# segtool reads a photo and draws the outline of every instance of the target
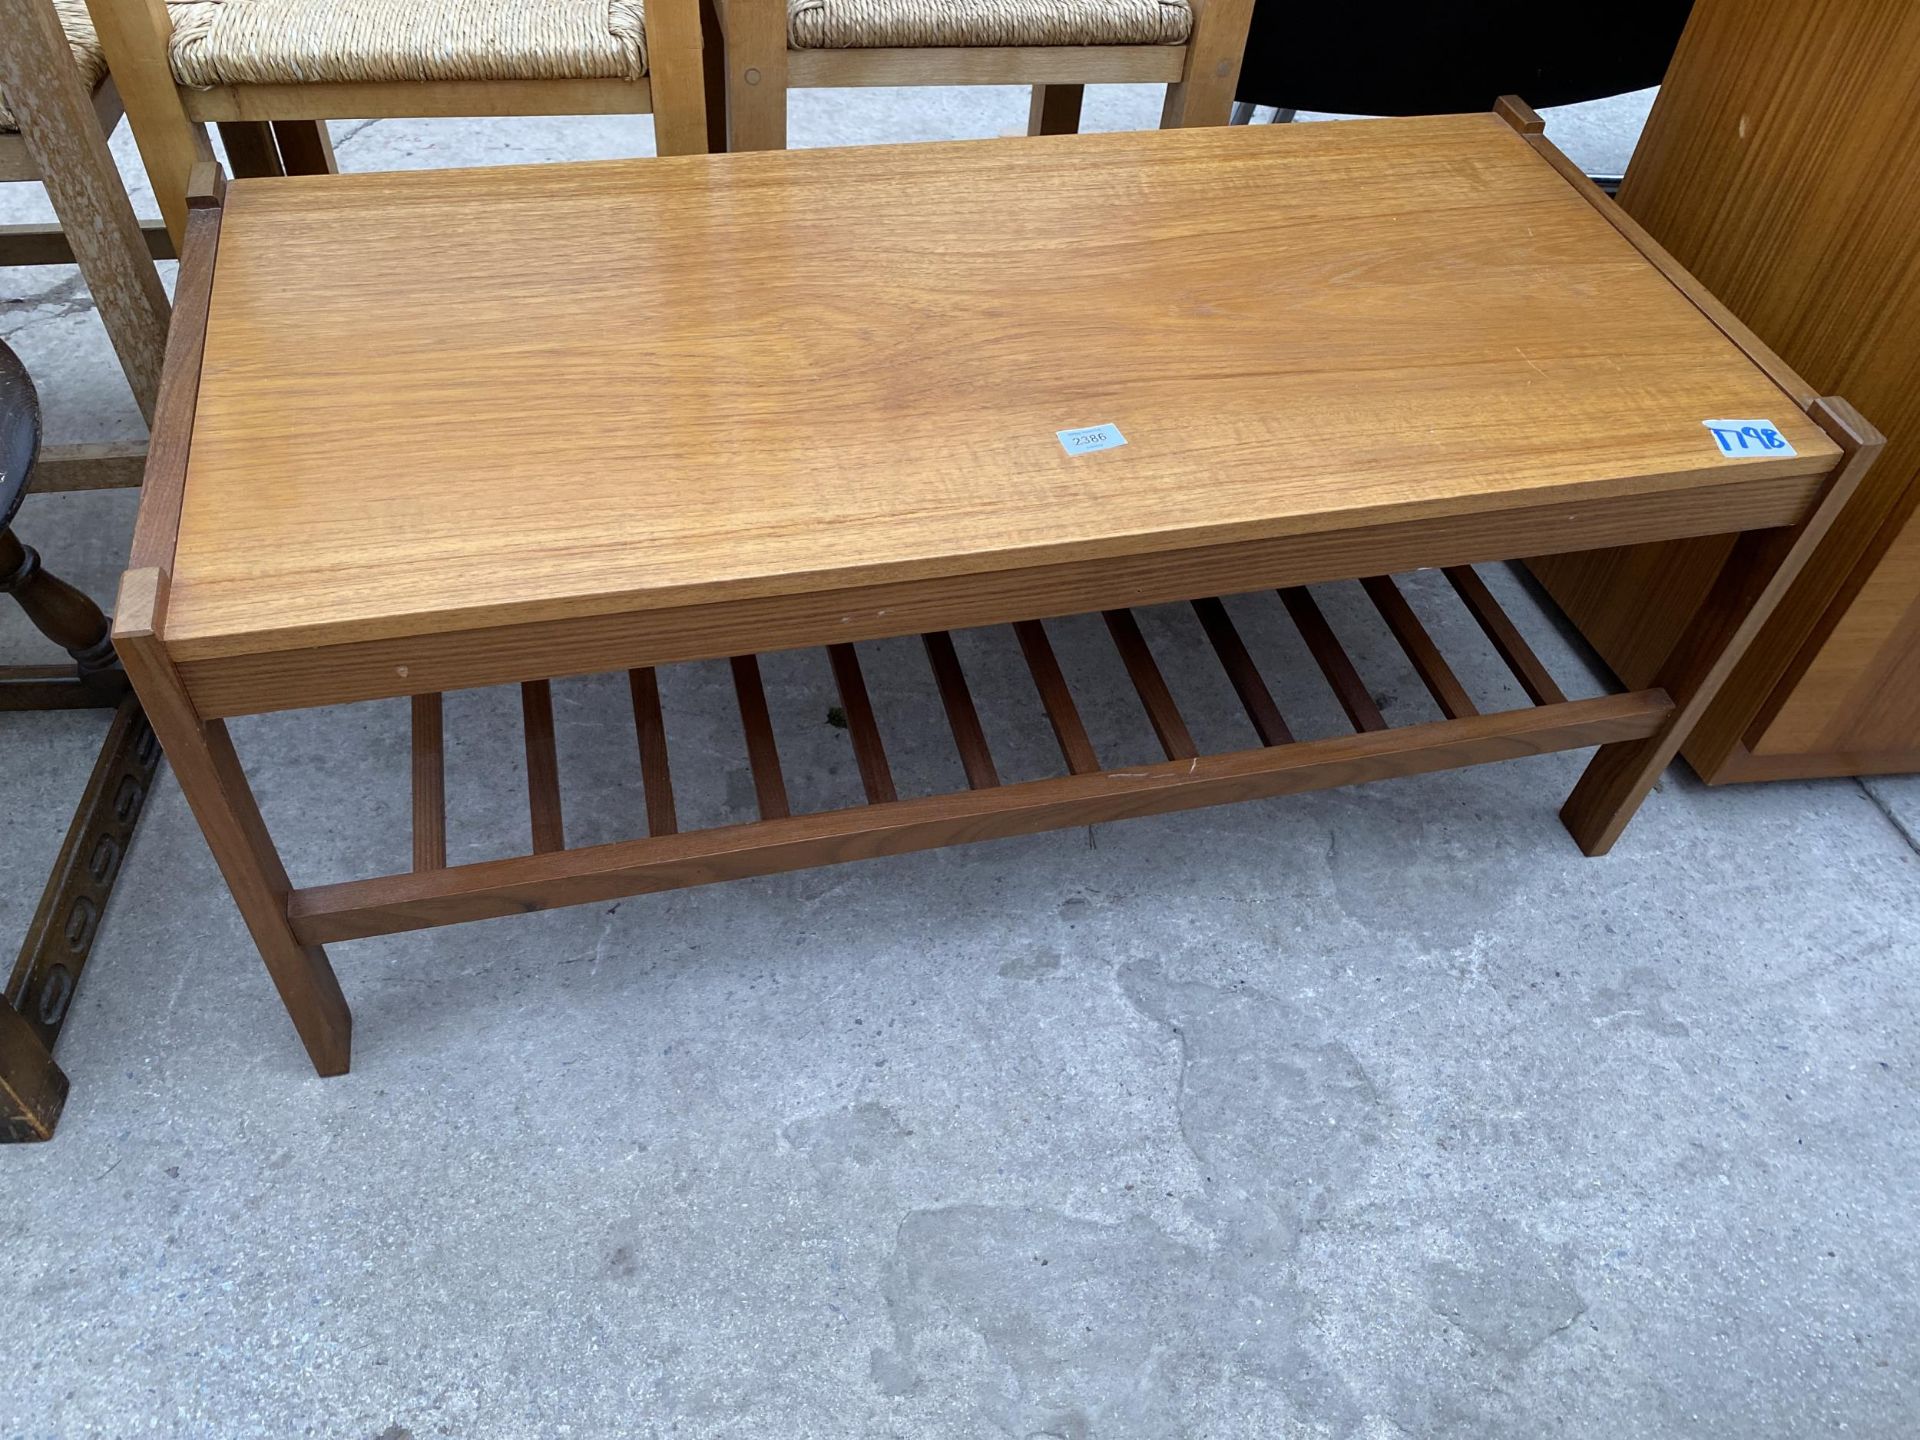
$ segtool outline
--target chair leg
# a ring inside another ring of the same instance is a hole
[[[175,251],[185,240],[186,200],[193,165],[214,158],[205,127],[189,118],[172,77],[167,57],[172,25],[164,0],[118,0],[89,9]]]
[[[787,9],[784,0],[728,0],[724,12],[729,151],[776,150],[787,148]]]
[[[728,144],[727,133],[728,126],[726,96],[727,69],[724,30],[714,0],[701,0],[701,18],[704,94],[707,129],[707,146],[709,153],[725,153]]]
[[[327,122],[323,120],[272,122],[272,129],[285,173],[289,175],[318,175],[339,173]]]
[[[707,153],[709,118],[704,92],[706,67],[704,21],[697,4],[682,4],[677,2],[655,6],[647,14],[647,46],[656,153],[662,157]]]
[[[0,527],[0,593],[10,593],[39,632],[64,649],[76,664],[81,679],[93,678],[113,669],[117,663],[106,616],[90,598],[70,584],[46,572],[36,551],[21,542],[10,527]]]
[[[32,1028],[31,1023],[0,998],[0,1143],[50,1139],[68,1093],[68,1081]]]
[[[1032,87],[1028,129],[1028,135],[1074,134],[1079,130],[1085,86],[1074,84],[1037,84]]]
[[[1162,128],[1228,124],[1230,118],[1252,12],[1252,0],[1199,0],[1193,7],[1192,27],[1188,39],[1185,70],[1182,79],[1168,87],[1161,123]]]
[[[261,121],[219,122],[217,128],[228,158],[230,172],[234,178],[277,177],[286,173],[272,123]]]

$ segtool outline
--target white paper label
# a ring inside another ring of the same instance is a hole
[[[1701,422],[1709,431],[1722,455],[1732,458],[1765,458],[1794,456],[1797,452],[1768,419],[1711,419]]]
[[[1096,426],[1056,431],[1060,444],[1070,454],[1081,454],[1110,449],[1125,445],[1126,440],[1115,424],[1109,423]]]

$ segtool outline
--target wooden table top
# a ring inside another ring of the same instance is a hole
[[[1683,490],[1725,507],[1728,529],[1781,521],[1781,480],[1827,472],[1839,452],[1794,403],[1502,120],[1470,116],[238,182],[227,192],[164,638],[183,659],[249,655],[492,626],[1014,571],[1442,517],[1499,517],[1550,501],[1620,505]],[[1799,452],[1794,459],[1723,460],[1703,420],[1768,418]],[[1116,425],[1124,446],[1070,455],[1056,431]]]

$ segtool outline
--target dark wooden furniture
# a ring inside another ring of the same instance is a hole
[[[1887,452],[1816,554],[1684,752],[1708,782],[1920,770],[1920,102],[1920,8],[1905,0],[1699,0],[1618,197],[1621,205],[1808,381],[1800,395],[1843,389],[1888,436]],[[1532,562],[1543,583],[1627,684],[1644,683],[1674,644],[1676,621],[1714,582],[1728,549],[1721,539],[1555,557]]]
[[[106,616],[82,592],[46,572],[37,553],[16,536],[11,524],[34,476],[40,441],[39,409],[33,387],[14,353],[0,342],[0,591],[13,596],[39,631],[67,651],[70,664],[0,667],[0,711],[110,706],[116,712],[12,971],[0,1007],[0,1141],[49,1138],[67,1093],[67,1083],[51,1054],[137,823],[159,756],[158,745],[115,659]]]
[[[1610,848],[1859,478],[1879,441],[1840,400],[1794,403],[1794,380],[1554,150],[1525,106],[1503,101],[1501,114],[402,174],[203,185],[191,215],[162,406],[115,641],[316,1070],[347,1069],[351,1022],[325,943],[796,868],[1599,744],[1562,816],[1589,854]],[[1716,589],[1651,687],[1591,700],[1564,699],[1470,568],[1539,549],[1727,532],[1767,581]],[[414,721],[411,871],[296,889],[262,821],[224,719],[255,712],[405,697]],[[441,691],[487,685],[521,686],[530,795],[527,853],[486,863],[447,863]],[[570,847],[557,783],[551,681],[630,671],[648,835]],[[678,831],[655,666],[730,656],[761,819]],[[860,761],[864,804],[800,814],[791,803],[756,655],[826,647]],[[858,660],[861,641],[921,635],[968,786],[954,794],[900,794]],[[1055,778],[1002,781],[949,630],[1011,625],[1062,757]],[[1099,611],[1165,761],[1117,768],[1093,749],[1047,638],[1047,619]],[[1204,754],[1130,607],[1190,600],[1251,725],[1246,748]],[[1441,719],[1389,728],[1307,587],[1360,577],[1434,697]],[[1218,597],[1285,606],[1351,720],[1352,734],[1296,739]],[[1390,577],[1444,565],[1534,703],[1481,714]],[[1726,459],[1702,421],[1764,415],[1791,447]],[[1126,442],[1089,451],[1070,442],[1083,427],[1115,427]],[[547,260],[530,274],[513,257],[531,243]],[[1279,253],[1245,237],[1287,233]]]

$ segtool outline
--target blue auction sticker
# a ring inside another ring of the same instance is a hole
[[[1060,445],[1070,454],[1081,454],[1110,449],[1125,445],[1126,440],[1115,424],[1109,423],[1096,426],[1056,431]]]
[[[1768,419],[1710,419],[1702,422],[1711,434],[1721,454],[1731,458],[1766,458],[1795,456],[1797,452]]]

